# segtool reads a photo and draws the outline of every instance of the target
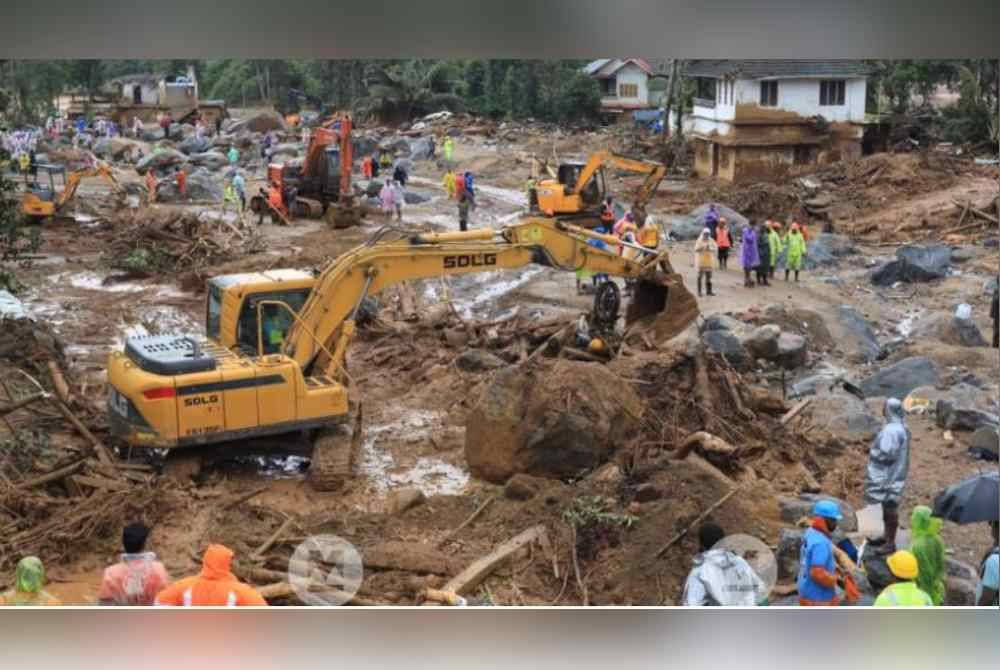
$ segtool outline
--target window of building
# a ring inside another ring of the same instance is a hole
[[[716,94],[717,80],[710,78],[701,77],[696,79],[696,90],[695,97],[703,104],[707,106],[714,106],[716,99]]]
[[[845,80],[826,80],[820,82],[820,106],[837,106],[845,104]]]
[[[616,89],[616,79],[614,77],[610,78],[601,80],[602,88],[602,95],[606,97],[614,96]]]
[[[760,106],[773,107],[778,106],[778,81],[762,81],[760,85]]]
[[[633,98],[638,97],[638,84],[633,84],[623,83],[618,85],[618,91],[619,97],[626,98]]]

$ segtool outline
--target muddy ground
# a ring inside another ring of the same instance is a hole
[[[176,577],[196,571],[198,553],[210,542],[225,541],[244,559],[288,517],[296,521],[287,541],[318,532],[334,532],[359,546],[404,555],[420,547],[449,564],[435,575],[388,569],[370,572],[361,593],[379,603],[414,603],[420,587],[441,585],[443,577],[535,523],[547,525],[555,547],[554,558],[532,549],[488,579],[475,598],[497,604],[577,604],[585,597],[572,571],[567,508],[592,500],[620,519],[578,543],[588,602],[600,604],[664,604],[676,602],[697,543],[687,536],[659,560],[654,552],[731,487],[727,474],[653,454],[638,468],[626,467],[620,477],[542,482],[531,500],[510,500],[500,487],[471,477],[464,456],[465,416],[491,373],[462,373],[452,364],[463,348],[449,346],[437,333],[395,343],[392,335],[363,332],[350,351],[351,370],[365,407],[365,437],[356,480],[340,493],[317,493],[304,482],[307,452],[281,443],[248,455],[239,443],[215,452],[216,463],[192,481],[157,480],[158,505],[144,514],[154,527],[150,543]],[[265,222],[258,231],[266,247],[261,252],[195,271],[144,278],[122,277],[102,256],[117,232],[105,222],[67,220],[44,224],[41,257],[22,273],[24,305],[62,340],[75,392],[95,418],[103,412],[106,353],[121,346],[127,333],[203,332],[204,295],[197,289],[203,276],[274,267],[316,268],[367,238],[385,221],[375,216],[359,229],[331,230],[321,221],[296,220],[290,228]],[[839,305],[851,305],[871,321],[880,340],[901,340],[886,363],[919,353],[933,358],[955,378],[965,372],[996,381],[998,362],[996,349],[950,347],[910,337],[910,326],[919,314],[969,303],[980,329],[989,337],[988,299],[982,288],[997,268],[996,250],[968,239],[968,258],[956,274],[935,283],[876,289],[866,278],[873,267],[892,258],[896,247],[859,234],[857,254],[833,266],[803,273],[801,282],[745,289],[739,267],[716,274],[714,297],[698,298],[703,316],[726,312],[754,322],[769,304],[815,313],[821,325],[802,323],[812,351],[810,368],[832,363],[859,379],[871,368],[848,360],[821,324],[836,322]],[[760,481],[712,515],[730,532],[749,532],[773,546],[782,527],[775,496],[799,494],[807,479],[860,508],[866,443],[839,435],[805,443],[790,429],[763,463]],[[590,296],[577,294],[573,274],[532,267],[438,282],[419,282],[416,290],[428,305],[448,294],[465,320],[489,321],[517,314],[525,318],[575,317],[590,308]],[[516,219],[525,207],[526,153],[554,151],[544,137],[494,146],[472,136],[456,139],[456,162],[477,174],[478,199],[471,226],[499,226]],[[914,187],[873,185],[865,200],[879,206],[845,215],[859,231],[872,225],[893,227],[953,199],[996,192],[996,179],[979,173],[935,181],[921,179]],[[966,454],[962,436],[948,443],[931,419],[914,415],[911,477],[901,518],[949,484],[991,466]],[[118,527],[111,524],[48,562],[52,591],[69,602],[93,603],[102,567],[116,556]],[[429,160],[416,164],[410,187],[430,200],[405,208],[403,226],[458,230],[457,211],[440,186],[441,169]],[[649,210],[653,215],[683,213],[709,200],[745,192],[736,187],[680,179],[665,183]],[[945,525],[944,538],[955,558],[975,565],[990,541],[986,527]],[[654,353],[621,364],[652,405],[657,387],[671,380],[641,376],[656,368]],[[422,489],[428,501],[400,515],[388,512],[391,492],[408,486]],[[671,243],[673,263],[691,289],[695,283],[691,243]],[[601,146],[602,137],[574,138],[558,145],[559,158]],[[496,498],[475,522],[444,543],[444,537],[489,498]],[[650,481],[666,495],[647,502],[635,502],[635,486]],[[751,379],[780,395],[781,379],[751,372]],[[75,439],[65,426],[49,421],[54,444]],[[231,509],[220,504],[259,486],[265,490]],[[155,210],[219,211],[211,206],[153,205]],[[776,453],[818,444],[816,452],[782,459]],[[103,196],[101,185],[82,188],[79,199]],[[122,168],[121,181],[139,183],[133,170]],[[441,373],[427,379],[428,362],[439,362]],[[613,189],[635,185],[625,177],[612,179]],[[284,547],[267,563],[280,571]],[[809,409],[797,430],[809,433]]]

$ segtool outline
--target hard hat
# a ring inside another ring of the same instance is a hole
[[[813,508],[813,514],[819,516],[836,520],[840,520],[842,517],[839,506],[836,502],[829,500],[821,500],[816,503]]]
[[[589,342],[588,348],[591,352],[596,353],[604,352],[606,348],[605,342],[600,338],[594,338]]]
[[[904,550],[900,550],[891,555],[887,560],[887,564],[893,574],[900,579],[912,580],[917,578],[919,571],[918,562],[915,556],[911,552]]]

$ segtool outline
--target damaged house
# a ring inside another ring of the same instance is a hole
[[[695,81],[696,89],[691,117],[691,132],[695,153],[695,172],[700,176],[736,181],[776,172],[789,165],[814,164],[853,159],[860,156],[865,117],[867,65],[856,61],[826,60],[693,60],[684,74]]]
[[[635,110],[644,110],[651,107],[649,96],[649,79],[655,73],[648,62],[639,58],[615,59],[609,57],[592,61],[583,68],[583,72],[600,83],[601,91],[601,114],[607,121],[617,121],[631,118]]]

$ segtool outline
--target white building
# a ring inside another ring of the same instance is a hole
[[[647,61],[639,58],[617,59],[603,58],[591,62],[582,69],[587,75],[598,80],[601,86],[601,101],[602,113],[611,116],[621,118],[630,116],[630,111],[651,108],[648,83],[653,70]]]
[[[827,60],[695,60],[686,67],[685,76],[694,79],[696,86],[691,128],[695,147],[695,172],[701,176],[713,176],[733,181],[774,173],[789,165],[822,163],[860,157],[865,115],[867,65],[857,61]]]

